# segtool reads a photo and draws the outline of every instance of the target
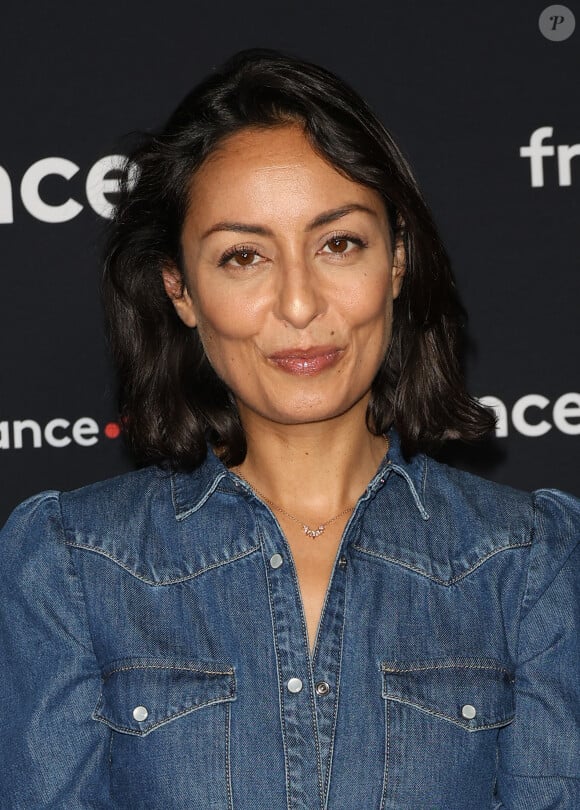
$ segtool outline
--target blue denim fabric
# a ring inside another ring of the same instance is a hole
[[[213,456],[193,474],[175,474],[150,468],[66,494],[48,492],[31,499],[15,511],[1,535],[0,622],[0,805],[8,810],[156,809],[243,810],[578,810],[580,806],[579,609],[580,503],[554,490],[527,495],[450,469],[420,455],[405,463],[394,435],[391,451],[357,505],[345,531],[329,585],[313,658],[309,653],[297,578],[288,546],[270,509]]]

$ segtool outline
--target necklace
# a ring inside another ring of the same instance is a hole
[[[255,494],[275,509],[287,517],[301,526],[305,535],[311,538],[317,538],[324,533],[326,527],[343,516],[353,511],[356,505],[348,507],[333,517],[320,524],[314,529],[276,503],[259,491],[243,476],[239,473],[236,474],[249,485]],[[386,447],[386,454],[389,449],[389,439],[385,435]]]
[[[304,534],[311,538],[316,538],[323,534],[327,526],[346,514],[354,510],[354,506],[348,507],[333,517],[322,523],[315,528],[312,528],[264,495],[252,486],[253,491],[274,508],[301,526]]]

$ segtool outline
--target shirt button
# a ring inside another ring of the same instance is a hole
[[[316,683],[315,690],[317,695],[324,696],[328,694],[330,690],[330,687],[328,683],[324,681],[319,681],[321,682]]]
[[[273,569],[276,569],[282,566],[283,562],[283,556],[277,553],[273,555],[272,555],[269,561],[270,565]]]
[[[469,704],[467,704],[462,707],[461,712],[463,718],[470,720],[475,718],[477,713],[475,707]]]
[[[287,687],[289,692],[294,693],[299,693],[303,687],[303,683],[301,679],[296,677],[292,677],[287,683]]]
[[[133,717],[136,721],[140,722],[146,720],[148,716],[148,710],[143,706],[136,706],[133,711]]]

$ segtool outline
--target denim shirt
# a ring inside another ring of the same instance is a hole
[[[390,452],[361,497],[344,531],[327,591],[314,651],[311,657],[296,573],[289,547],[271,510],[211,453],[194,473],[173,473],[152,467],[69,493],[47,492],[29,500],[14,512],[1,535],[0,620],[0,804],[8,810],[99,810],[103,808],[217,810],[576,810],[580,809],[579,609],[580,503],[570,496],[549,489],[529,495],[456,471],[419,454],[405,463],[394,435]]]

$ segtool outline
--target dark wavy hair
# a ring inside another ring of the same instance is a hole
[[[243,129],[299,123],[314,150],[346,177],[377,191],[384,200],[393,238],[403,238],[407,264],[402,289],[394,303],[392,342],[373,382],[367,417],[368,428],[379,436],[395,424],[406,457],[420,450],[432,451],[449,438],[476,440],[492,430],[494,417],[466,392],[458,355],[465,314],[457,294],[447,255],[407,162],[390,135],[360,96],[335,75],[320,67],[266,48],[240,51],[192,90],[159,133],[142,136],[129,158],[107,246],[103,290],[112,350],[119,372],[121,417],[128,442],[136,460],[193,469],[204,460],[208,441],[219,450],[225,464],[241,464],[246,454],[246,440],[234,397],[209,364],[196,329],[187,328],[178,317],[162,283],[162,267],[182,268],[181,236],[192,176],[222,140]]]

